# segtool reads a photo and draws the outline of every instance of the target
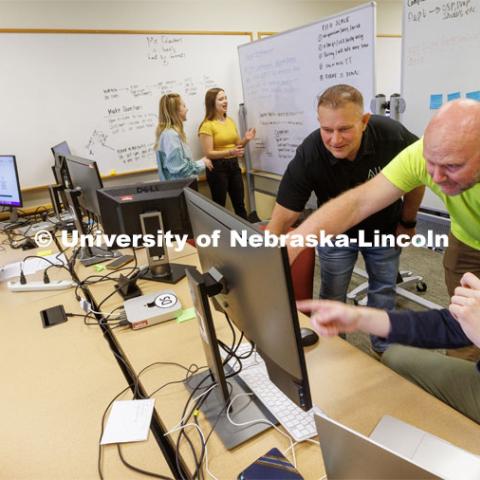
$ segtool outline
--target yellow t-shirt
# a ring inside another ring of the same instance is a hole
[[[213,140],[213,148],[218,151],[234,149],[239,139],[238,132],[234,121],[228,116],[223,123],[217,120],[206,120],[201,126],[199,130],[199,134],[203,134],[211,136]]]

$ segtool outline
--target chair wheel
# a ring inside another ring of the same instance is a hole
[[[421,281],[416,284],[416,290],[419,292],[425,292],[427,290],[427,286],[425,282]]]

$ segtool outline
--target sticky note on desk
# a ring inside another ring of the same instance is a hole
[[[440,109],[442,105],[443,101],[443,94],[434,94],[430,95],[430,108],[431,110]]]
[[[37,256],[39,256],[43,257],[48,256],[52,254],[52,250],[45,250],[37,252]]]
[[[97,264],[93,266],[95,267],[93,268],[97,271],[95,272],[100,272],[104,270],[106,269],[104,268],[106,268],[104,264]]]
[[[121,443],[147,440],[153,412],[154,404],[154,399],[148,399],[144,400],[118,400],[113,403],[112,407],[100,444]]]
[[[176,319],[177,323],[182,323],[186,321],[188,321],[194,318],[195,318],[195,308],[193,307],[189,307],[191,308],[183,309],[179,314]]]

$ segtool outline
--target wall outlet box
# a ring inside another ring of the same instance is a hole
[[[172,290],[165,290],[151,294],[144,295],[127,300],[124,304],[125,313],[128,321],[131,325],[133,330],[143,328],[170,320],[175,319],[182,309],[180,301],[176,295]]]

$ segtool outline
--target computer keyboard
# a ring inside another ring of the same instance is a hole
[[[270,381],[263,359],[256,352],[249,357],[241,360],[242,364],[242,370],[238,375],[265,406],[277,419],[295,441],[303,441],[317,435],[317,432],[313,415],[313,409],[306,412],[297,406]],[[251,344],[246,343],[240,345],[236,353],[239,356],[251,351]],[[233,357],[228,363],[233,369],[238,369],[237,362]]]
[[[48,221],[41,221],[43,222],[34,223],[23,226],[18,227],[13,230],[14,234],[22,235],[28,237],[33,237],[37,233],[44,230],[51,231],[55,229],[55,223]]]

